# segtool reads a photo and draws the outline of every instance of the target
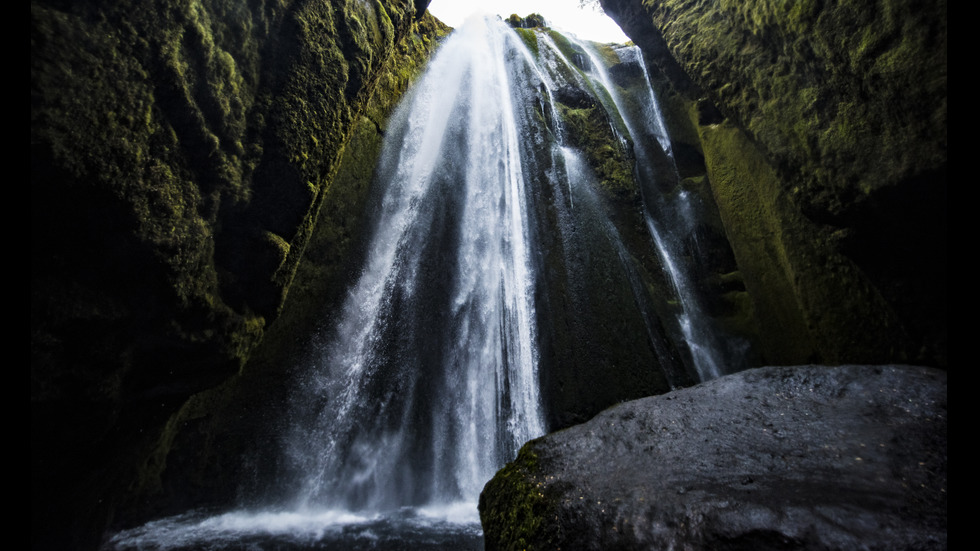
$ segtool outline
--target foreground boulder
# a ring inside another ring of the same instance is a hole
[[[947,515],[947,396],[945,372],[907,366],[766,367],[725,377],[689,389],[621,404],[578,426],[534,440],[487,484],[479,500],[487,550],[519,548],[536,549],[941,549],[946,547]]]

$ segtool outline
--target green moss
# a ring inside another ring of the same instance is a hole
[[[523,18],[516,14],[512,14],[504,21],[513,28],[518,29],[527,29],[539,27],[544,27],[546,23],[544,18],[539,14],[533,13],[524,18]]]
[[[611,44],[602,44],[594,43],[595,48],[600,60],[608,68],[620,63],[620,59]]]
[[[804,209],[824,217],[841,218],[858,205],[849,198],[853,188],[873,190],[906,180],[912,174],[931,170],[945,159],[945,103],[946,91],[945,2],[925,8],[910,0],[889,0],[874,10],[852,1],[830,5],[818,2],[722,2],[715,6],[696,9],[678,0],[651,12],[676,58],[725,111],[755,139],[780,170],[792,164]],[[917,113],[910,117],[898,113]]]
[[[576,109],[558,103],[558,111],[564,122],[569,142],[583,151],[588,162],[598,178],[602,188],[608,192],[621,198],[625,198],[636,193],[636,186],[632,176],[633,161],[612,132],[609,121],[603,109],[598,106]]]
[[[573,60],[576,55],[582,55],[582,50],[573,45],[566,37],[559,32],[548,28],[548,33],[559,50],[568,60]]]
[[[804,363],[813,357],[815,346],[799,307],[792,267],[786,253],[778,210],[779,180],[761,155],[748,143],[743,134],[727,125],[717,125],[702,129],[702,139],[709,177],[715,197],[747,289],[756,302],[754,310],[759,313],[764,335],[764,354],[771,363]],[[754,182],[750,187],[745,182]]]
[[[910,350],[932,347],[929,329],[902,346],[907,328],[921,325],[924,311],[910,293],[893,291],[913,287],[943,303],[944,292],[934,282],[944,280],[944,269],[905,269],[908,263],[884,261],[896,241],[925,243],[891,221],[917,219],[916,211],[934,213],[914,234],[942,234],[944,214],[946,147],[946,2],[925,6],[913,0],[886,0],[873,8],[857,2],[781,1],[699,3],[681,0],[642,4],[647,16],[623,18],[625,29],[646,48],[661,41],[684,72],[744,136],[737,139],[718,128],[706,130],[704,152],[713,168],[711,181],[723,210],[746,218],[724,222],[746,277],[760,320],[789,316],[786,326],[796,336],[786,339],[787,362],[812,359],[789,351],[811,350],[822,361],[904,361]],[[668,62],[660,66],[684,89],[685,84]],[[892,198],[909,195],[921,208],[902,205]],[[773,293],[773,302],[763,308],[759,293]],[[919,257],[934,257],[928,244],[914,254]],[[883,320],[864,328],[857,319]],[[764,291],[760,279],[771,278]]]
[[[770,163],[741,131],[726,124],[702,128],[702,141],[713,191],[746,288],[752,298],[752,307],[762,334],[764,361],[771,363],[839,363],[845,361],[871,361],[876,357],[901,357],[902,332],[894,330],[898,324],[894,313],[853,262],[833,248],[832,237],[801,215],[784,191],[782,183]],[[732,325],[748,326],[749,309],[729,320]],[[745,305],[745,297],[737,296],[735,304]],[[868,325],[866,319],[876,319],[878,323]]]
[[[527,47],[536,58],[539,54],[539,49],[536,31],[531,29],[515,28],[515,30]]]
[[[486,534],[487,550],[494,550],[499,542],[506,542],[509,549],[556,549],[558,530],[557,506],[545,493],[545,485],[539,474],[538,458],[531,442],[522,447],[515,461],[509,463],[494,476],[481,493],[479,507],[483,529]]]

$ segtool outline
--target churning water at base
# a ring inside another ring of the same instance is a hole
[[[156,521],[116,534],[104,547],[112,549],[211,551],[248,549],[285,551],[315,549],[325,551],[401,551],[407,549],[426,551],[458,550],[463,551],[478,551],[483,549],[482,531],[471,503],[454,509],[411,508],[382,515],[323,510],[318,512],[272,511],[235,511],[216,515],[195,511]]]
[[[691,291],[668,227],[682,222],[683,200],[662,204],[644,196],[645,221],[681,308],[675,323],[686,342],[669,345],[662,338],[647,283],[606,211],[583,153],[567,145],[554,97],[571,89],[591,90],[601,101],[624,152],[643,132],[670,155],[670,144],[658,114],[638,121],[628,114],[595,53],[580,43],[588,69],[576,69],[548,34],[539,33],[533,54],[513,30],[492,19],[472,19],[451,35],[391,119],[376,174],[363,267],[326,334],[319,335],[292,395],[283,445],[288,478],[279,482],[292,497],[265,510],[240,510],[221,514],[190,512],[116,534],[106,545],[115,549],[481,549],[483,538],[475,505],[483,486],[527,441],[546,432],[539,380],[542,314],[536,310],[545,274],[535,232],[556,230],[568,266],[588,247],[605,246],[629,290],[661,367],[675,361],[669,346],[684,347],[703,378],[717,376],[712,348],[695,327],[700,323],[696,300],[683,295]],[[636,149],[637,181],[649,196],[650,166],[640,147]],[[657,109],[651,89],[648,101]]]

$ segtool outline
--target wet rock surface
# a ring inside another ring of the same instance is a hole
[[[717,379],[693,388],[621,404],[576,427],[534,440],[485,487],[480,505],[488,549],[511,548],[614,549],[941,549],[946,547],[947,396],[945,372],[909,366],[765,367]]]

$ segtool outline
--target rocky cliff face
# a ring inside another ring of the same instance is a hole
[[[271,4],[212,1],[160,1],[134,8],[126,3],[36,1],[31,4],[31,96],[32,234],[31,343],[33,546],[66,548],[92,546],[124,489],[143,486],[165,457],[171,415],[186,405],[188,397],[237,374],[280,310],[329,196],[356,203],[359,192],[336,184],[343,156],[358,154],[348,145],[357,128],[374,127],[367,101],[381,96],[381,106],[392,103],[426,53],[433,48],[439,25],[421,17],[426,2],[288,1]],[[332,227],[342,242],[347,222]]]
[[[906,361],[945,366],[946,164],[946,4],[896,0],[877,4],[808,2],[723,2],[603,0],[603,7],[644,50],[695,122],[714,194],[757,318],[766,363]]]

